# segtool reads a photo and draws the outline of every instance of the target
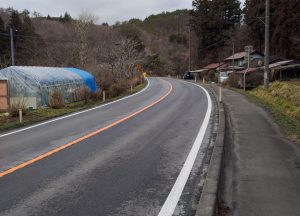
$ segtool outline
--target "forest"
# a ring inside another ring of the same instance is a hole
[[[241,5],[238,0],[193,0],[193,10],[179,10],[152,15],[143,20],[134,19],[109,25],[98,20],[94,14],[83,13],[77,17],[73,17],[67,12],[59,17],[51,17],[51,15],[42,15],[38,12],[18,11],[11,8],[0,8],[0,69],[11,65],[10,30],[12,30],[15,48],[15,65],[30,66],[72,66],[90,71],[96,76],[99,83],[104,86],[134,77],[142,71],[147,71],[157,75],[181,75],[189,69],[189,54],[191,59],[191,69],[197,69],[207,64],[221,61],[232,53],[232,44],[234,43],[236,52],[243,51],[245,45],[253,45],[256,50],[264,52],[264,26],[265,0],[246,0],[245,5]],[[300,7],[299,0],[271,0],[271,55],[279,58],[300,59]]]
[[[199,64],[202,65],[213,62],[218,62],[228,56],[232,53],[234,43],[236,52],[244,51],[244,46],[251,45],[258,51],[264,53],[265,15],[265,0],[246,0],[244,5],[241,5],[239,0],[193,0],[193,9],[191,12],[191,23],[199,41],[198,48]],[[286,59],[300,59],[300,4],[299,0],[270,0],[270,53],[272,57]]]

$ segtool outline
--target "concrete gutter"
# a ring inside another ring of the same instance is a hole
[[[203,188],[198,206],[197,205],[196,216],[215,216],[217,213],[218,191],[219,187],[219,182],[221,174],[222,160],[224,143],[225,133],[225,116],[223,102],[219,102],[219,122],[217,135],[214,147],[209,166],[205,182]]]

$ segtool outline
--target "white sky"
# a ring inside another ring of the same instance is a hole
[[[51,17],[52,16],[59,16],[65,13],[66,11],[70,13],[72,17],[77,17],[81,12],[86,11],[94,15],[98,18],[98,23],[106,22],[113,24],[117,21],[121,21],[128,20],[132,18],[138,18],[143,19],[152,14],[156,14],[165,11],[173,11],[177,9],[192,9],[192,0],[0,0],[0,7],[5,7],[3,8],[12,7],[18,10],[22,10],[27,9],[31,12],[35,11],[39,12],[46,17],[49,13]],[[243,2],[246,0],[239,0]]]

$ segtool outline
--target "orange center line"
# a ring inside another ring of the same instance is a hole
[[[25,167],[43,159],[56,153],[72,146],[79,143],[80,142],[98,134],[115,126],[139,114],[153,106],[165,99],[168,95],[172,92],[173,88],[172,84],[170,82],[163,80],[163,81],[168,83],[169,88],[167,93],[155,101],[127,116],[108,125],[98,129],[97,130],[79,138],[75,140],[65,144],[61,146],[43,154],[27,161],[20,164],[14,167],[8,169],[0,173],[0,178],[1,178],[7,175]]]

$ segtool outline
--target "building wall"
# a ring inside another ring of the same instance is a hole
[[[0,80],[0,111],[8,111],[8,85],[7,80]]]

